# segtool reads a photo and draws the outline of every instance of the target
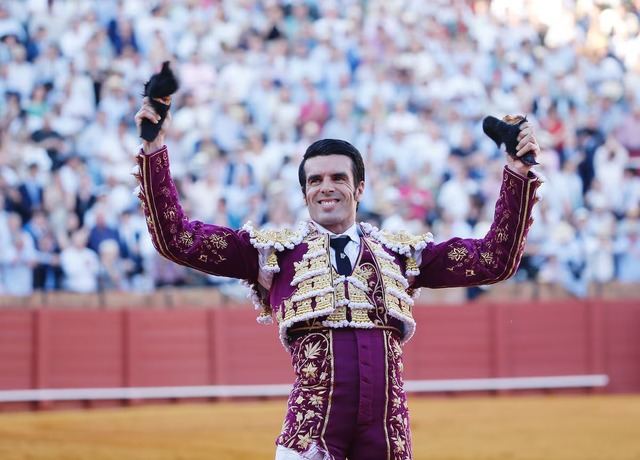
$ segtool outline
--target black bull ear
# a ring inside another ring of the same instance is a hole
[[[171,69],[169,61],[165,61],[160,72],[152,76],[144,86],[144,96],[148,97],[151,104],[157,114],[161,117],[157,125],[146,119],[142,119],[140,137],[149,142],[153,141],[156,138],[167,115],[170,105],[164,104],[154,99],[157,98],[165,98],[170,96],[178,90],[179,84],[177,79]]]
[[[516,156],[518,141],[517,137],[520,131],[520,125],[526,121],[526,118],[523,118],[516,123],[512,124],[503,121],[491,116],[486,116],[483,121],[483,130],[496,144],[499,148],[504,143],[507,153],[512,157],[519,160],[528,165],[533,165],[540,164],[535,160],[534,152],[529,152],[520,157]]]

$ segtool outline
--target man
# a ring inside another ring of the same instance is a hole
[[[154,142],[144,142],[138,160],[139,194],[155,247],[166,258],[204,272],[247,280],[252,289],[254,302],[260,310],[259,323],[277,319],[281,341],[291,354],[296,378],[288,403],[288,411],[277,444],[276,459],[410,459],[412,455],[407,404],[402,381],[402,344],[411,338],[416,326],[411,314],[415,289],[492,284],[514,274],[522,254],[539,181],[525,164],[508,156],[493,225],[484,239],[454,239],[435,245],[430,234],[416,236],[381,231],[367,224],[356,225],[356,209],[365,187],[365,171],[361,155],[349,142],[327,139],[315,142],[307,149],[299,169],[299,180],[311,219],[294,229],[261,231],[248,224],[239,230],[189,220],[183,213],[169,169],[169,156],[164,142],[169,116]],[[521,125],[517,155],[540,152],[530,124]],[[161,120],[146,99],[136,117],[137,126],[145,118],[155,123]]]

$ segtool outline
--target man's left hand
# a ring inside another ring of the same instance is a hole
[[[518,136],[518,142],[516,155],[518,158],[527,153],[532,152],[537,162],[540,151],[540,148],[534,134],[533,127],[530,122],[526,121],[520,125],[520,132]],[[526,177],[532,166],[526,164],[519,160],[507,155],[507,164],[510,169]]]

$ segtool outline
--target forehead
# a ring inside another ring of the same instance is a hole
[[[336,154],[336,155],[319,156],[313,157],[307,160],[304,167],[307,178],[312,175],[330,175],[340,173],[346,174],[351,178],[353,177],[352,170],[352,160],[348,156]]]

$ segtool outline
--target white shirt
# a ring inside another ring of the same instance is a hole
[[[341,234],[337,234],[325,228],[318,223],[314,222],[318,230],[322,233],[328,234],[332,237],[345,235],[349,237],[350,241],[346,245],[344,251],[351,263],[351,267],[354,267],[359,255],[361,242],[360,241],[360,235],[358,230],[358,226],[354,223],[351,227]],[[335,249],[332,247],[330,251],[332,266],[337,269],[336,260]]]

